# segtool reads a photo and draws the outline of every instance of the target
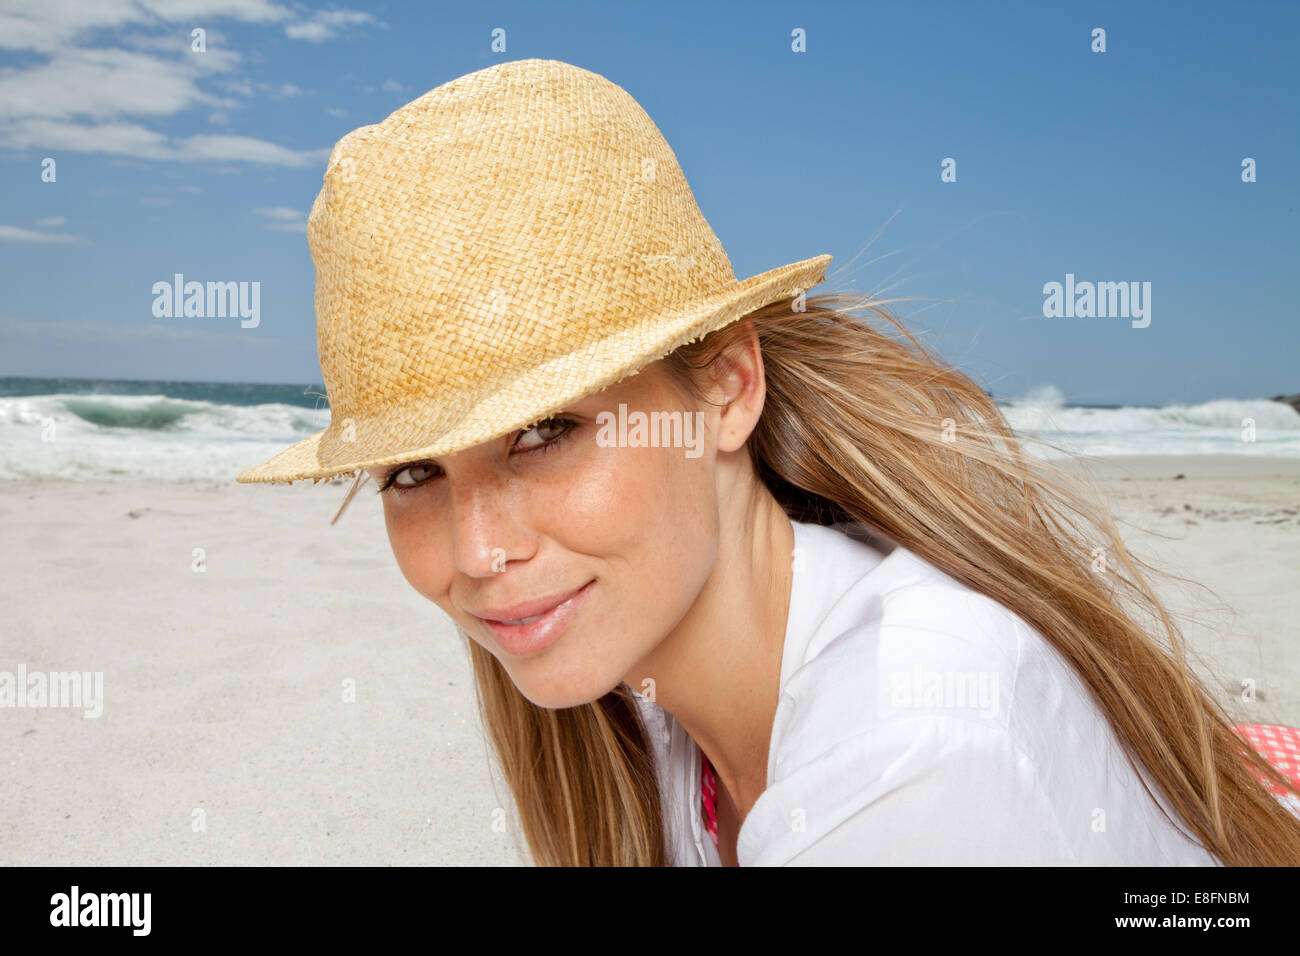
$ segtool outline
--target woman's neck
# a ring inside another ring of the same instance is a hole
[[[698,599],[672,633],[626,679],[633,690],[640,690],[646,676],[654,679],[655,702],[673,716],[711,760],[718,781],[730,796],[742,820],[766,786],[768,753],[777,702],[792,582],[793,527],[787,515],[762,485],[750,504],[736,509],[736,514],[722,513],[718,560]]]

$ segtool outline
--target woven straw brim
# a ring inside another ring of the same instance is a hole
[[[426,397],[408,404],[393,404],[354,421],[355,441],[346,444],[347,458],[324,460],[319,445],[328,428],[291,446],[264,463],[240,473],[235,480],[242,483],[327,479],[354,475],[358,470],[448,455],[504,435],[562,411],[565,406],[634,374],[685,344],[701,338],[770,303],[792,297],[821,282],[832,256],[822,255],[758,274],[669,315],[648,316],[643,323],[521,372],[499,390],[485,397],[459,420],[435,434],[428,423],[436,419],[434,400]]]

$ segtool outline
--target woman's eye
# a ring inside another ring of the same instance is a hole
[[[410,487],[421,483],[427,479],[432,469],[429,465],[417,464],[402,469],[394,474],[389,482],[390,486],[405,487]],[[404,481],[399,479],[410,472],[410,480]]]
[[[569,423],[562,419],[551,419],[524,430],[520,434],[515,447],[522,452],[544,445],[558,437],[567,430]],[[530,436],[538,436],[537,441],[531,441]]]

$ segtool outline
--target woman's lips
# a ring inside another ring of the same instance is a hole
[[[480,617],[504,651],[513,656],[524,656],[537,653],[554,643],[567,629],[585,601],[593,585],[593,580],[544,612],[520,616],[526,623],[509,623],[484,617]],[[532,611],[536,606],[536,601],[531,609],[523,604],[514,607]]]

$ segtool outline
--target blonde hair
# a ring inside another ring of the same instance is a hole
[[[763,413],[747,444],[757,477],[792,519],[823,524],[856,523],[906,549],[1016,613],[1045,637],[1078,675],[1110,723],[1135,770],[1144,768],[1190,834],[1225,865],[1294,865],[1300,861],[1300,822],[1258,781],[1257,773],[1299,797],[1300,792],[1238,736],[1229,717],[1189,666],[1181,632],[1142,572],[1155,570],[1127,552],[1108,508],[1077,492],[1043,461],[1030,464],[1002,413],[986,392],[963,374],[936,361],[880,302],[843,293],[808,297],[805,311],[793,311],[791,300],[775,303],[666,356],[663,365],[683,392],[703,401],[702,374],[752,327],[758,334],[768,388]],[[538,865],[664,865],[668,860],[654,759],[629,688],[622,685],[592,703],[559,710],[537,707],[520,694],[494,655],[467,637],[480,711],[512,795],[532,857]],[[902,340],[890,337],[850,313],[868,308],[902,332]],[[1095,547],[1115,560],[1102,574],[1091,569]]]

